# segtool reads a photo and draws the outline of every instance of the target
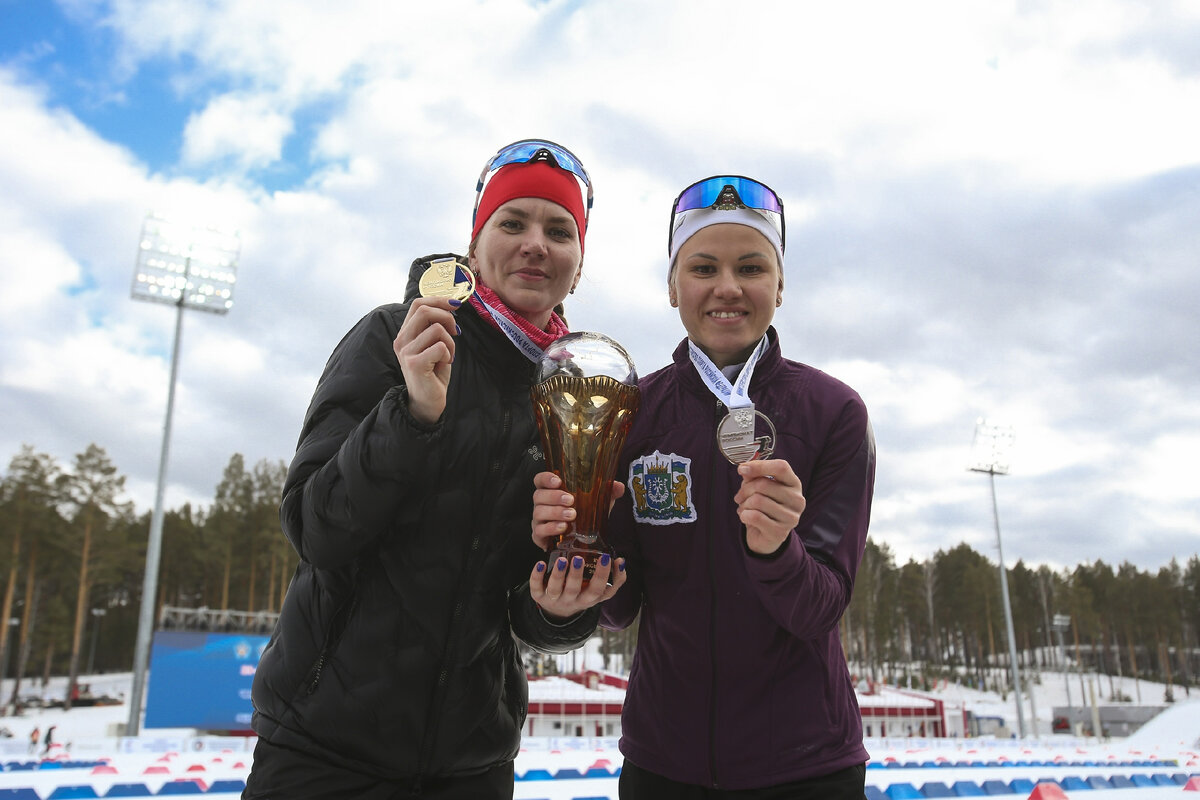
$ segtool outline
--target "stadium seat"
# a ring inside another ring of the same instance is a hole
[[[990,796],[995,795],[1005,795],[1015,793],[1015,790],[1001,780],[993,779],[982,782],[981,787],[985,794]]]
[[[1116,789],[1123,788],[1135,788],[1135,785],[1130,778],[1122,775],[1114,775],[1109,778],[1109,782],[1112,788]]]
[[[1008,783],[1009,787],[1014,794],[1027,796],[1032,792],[1035,787],[1035,783],[1029,779],[1021,778],[1015,778]]]
[[[146,785],[139,783],[118,783],[112,785],[104,795],[105,798],[144,797],[152,796],[153,794]]]
[[[924,797],[911,783],[898,783],[889,785],[885,793],[890,800],[917,800]]]
[[[1152,787],[1156,786],[1153,780],[1147,775],[1139,773],[1135,773],[1130,776],[1130,780],[1133,786],[1141,788],[1142,787]]]
[[[585,776],[578,770],[573,768],[560,768],[553,775],[554,780],[576,780],[581,779]]]
[[[1113,788],[1108,779],[1099,775],[1092,775],[1085,779],[1085,783],[1093,789],[1108,789]]]
[[[224,779],[215,781],[208,787],[208,793],[236,793],[240,794],[245,788],[245,782],[240,779]]]
[[[182,795],[204,794],[204,788],[199,782],[189,779],[177,779],[163,784],[156,796],[173,795],[171,796]]]
[[[1035,786],[1027,800],[1070,800],[1067,796],[1056,782],[1042,782]]]
[[[1092,788],[1091,786],[1078,776],[1065,776],[1059,783],[1060,787],[1065,791],[1080,790],[1088,790]]]
[[[521,774],[516,775],[515,780],[520,781],[551,780],[552,776],[549,771],[542,769],[530,769]]]
[[[955,796],[963,797],[976,796],[985,796],[986,794],[980,786],[973,781],[967,780],[961,780],[955,782],[952,786]]]
[[[927,782],[921,787],[920,792],[924,797],[929,798],[951,797],[955,796],[951,790],[945,783],[939,782]]]
[[[872,785],[867,785],[865,788],[865,800],[889,800],[889,796],[877,787]]]
[[[1155,786],[1173,786],[1177,784],[1169,776],[1164,773],[1155,773],[1150,776]]]
[[[0,789],[0,800],[42,800],[36,791],[31,788],[25,787],[17,788]]]
[[[76,798],[98,798],[99,796],[91,785],[72,785],[70,786],[61,786],[57,787],[47,796],[47,800],[72,800]]]

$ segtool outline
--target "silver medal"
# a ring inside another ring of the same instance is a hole
[[[717,444],[723,455],[734,465],[753,460],[769,458],[775,448],[776,430],[770,419],[751,405],[730,409],[729,413],[719,422],[717,429]]]

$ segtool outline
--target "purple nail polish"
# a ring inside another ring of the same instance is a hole
[[[544,562],[538,562],[535,567],[536,571],[539,573],[545,572],[545,566],[546,566]]]
[[[557,569],[561,571],[565,570],[568,561],[564,558],[559,558],[556,563]]]
[[[619,561],[618,564],[618,571],[620,572],[624,572],[625,570],[625,562],[623,561]]]
[[[611,558],[608,554],[602,554],[599,560],[600,566],[605,567],[609,565]]]
[[[583,559],[579,556],[575,556],[572,560],[572,564],[573,568],[578,569],[583,566]]]
[[[456,308],[460,306],[462,301],[455,299],[449,299],[449,303],[452,307],[456,307]]]

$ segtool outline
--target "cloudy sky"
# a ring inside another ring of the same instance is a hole
[[[1200,313],[1200,7],[1190,0],[951,0],[812,2],[441,0],[434,2],[242,0],[0,0],[0,462],[27,443],[67,464],[91,442],[102,446],[127,479],[129,496],[143,513],[152,507],[169,380],[174,309],[129,299],[141,225],[152,210],[178,222],[239,230],[242,240],[234,307],[225,317],[189,311],[184,320],[166,505],[209,504],[229,456],[289,461],[314,383],[338,338],[374,305],[400,299],[413,257],[466,248],[476,177],[489,154],[516,138],[547,137],[575,150],[594,177],[596,196],[582,287],[567,306],[573,328],[607,332],[628,346],[643,375],[664,364],[684,331],[667,302],[664,282],[669,204],[684,185],[714,173],[752,174],[779,190],[787,209],[786,299],[776,318],[786,355],[828,371],[858,389],[871,409],[880,454],[872,535],[906,561],[963,543],[996,557],[988,476],[967,471],[978,417],[1013,428],[1010,474],[996,481],[1006,560],[1061,567],[1098,559],[1153,569],[1200,552]]]

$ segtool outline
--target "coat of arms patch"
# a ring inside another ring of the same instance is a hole
[[[631,462],[628,485],[632,495],[635,521],[656,525],[695,522],[696,514],[692,501],[690,468],[692,459],[672,454],[664,454],[657,451]]]

